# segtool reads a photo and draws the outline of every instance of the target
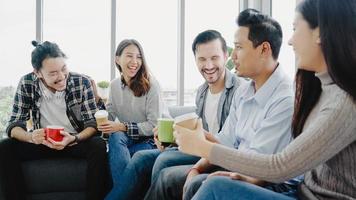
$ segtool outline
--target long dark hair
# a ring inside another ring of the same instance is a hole
[[[356,1],[354,0],[304,0],[297,6],[296,11],[300,13],[312,29],[319,27],[321,43],[321,49],[326,61],[328,72],[335,83],[349,94],[356,102],[356,89],[355,91],[356,81],[355,79],[356,75],[356,55],[355,51],[356,47],[356,23],[353,21],[356,17]],[[320,80],[316,77],[314,72],[299,69],[296,75],[296,84],[295,105],[292,126],[293,137],[296,137],[301,134],[305,122],[311,111],[319,100],[321,93],[321,85]]]
[[[129,83],[126,83],[124,78],[122,74],[122,69],[120,65],[119,65],[115,62],[117,67],[121,74],[121,78],[122,82],[123,82],[129,86],[129,87],[133,92],[136,97],[139,97],[144,95],[149,92],[150,87],[150,83],[148,70],[145,57],[144,56],[143,48],[142,47],[139,43],[139,42],[133,39],[126,39],[122,41],[121,41],[117,48],[116,52],[116,56],[121,56],[123,51],[126,47],[130,45],[134,45],[138,48],[141,55],[142,60],[142,64],[139,70],[135,76],[131,79]]]

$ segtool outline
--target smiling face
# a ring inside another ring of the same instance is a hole
[[[227,52],[225,54],[222,48],[222,44],[220,40],[219,39],[215,39],[206,43],[198,44],[195,53],[195,60],[198,68],[200,72],[204,78],[209,84],[213,84],[217,82],[220,78],[222,78],[225,72],[225,65],[228,57]]]
[[[55,58],[47,58],[42,61],[42,66],[39,70],[35,70],[36,75],[41,79],[46,86],[48,88],[53,92],[57,91],[61,91],[65,90],[68,76],[69,74],[65,61],[65,58],[61,57],[57,57]]]
[[[299,69],[302,69],[310,71],[319,72],[324,70],[325,66],[325,61],[321,50],[320,43],[319,32],[319,28],[317,27],[314,29],[310,28],[308,23],[298,11],[295,16],[294,23],[293,22],[294,32],[288,43],[292,46],[295,53],[296,59],[296,63]]]
[[[141,54],[137,46],[133,44],[132,44],[128,46],[123,50],[121,55],[117,56],[116,57],[116,63],[121,67],[122,73],[126,81],[128,81],[132,79],[137,73],[140,69],[142,65],[142,59]]]

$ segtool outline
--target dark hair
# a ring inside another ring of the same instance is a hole
[[[255,48],[260,45],[264,42],[268,42],[270,44],[272,51],[272,55],[275,60],[278,58],[282,41],[283,33],[280,25],[278,22],[267,15],[263,14],[258,11],[254,9],[246,9],[240,13],[236,21],[237,25],[249,28],[248,39],[253,42],[253,47]]]
[[[138,48],[141,55],[142,61],[142,65],[137,73],[130,81],[130,83],[126,83],[124,77],[122,76],[121,77],[122,82],[128,85],[129,87],[133,92],[136,97],[139,97],[144,95],[149,91],[150,87],[150,83],[147,65],[142,46],[139,43],[139,42],[133,39],[126,39],[122,41],[121,41],[117,48],[116,52],[116,56],[121,56],[123,51],[126,47],[130,45],[134,45]],[[122,70],[121,66],[115,62],[117,67],[121,74],[122,75]]]
[[[214,40],[219,39],[221,42],[223,52],[226,53],[227,51],[227,47],[225,39],[222,36],[218,31],[214,30],[207,30],[198,34],[195,38],[192,45],[192,50],[195,56],[196,52],[196,49],[199,44],[202,44],[207,43]]]
[[[66,58],[66,56],[56,43],[54,43],[47,41],[43,42],[42,44],[36,41],[32,41],[31,44],[36,48],[32,51],[31,58],[31,62],[34,69],[39,70],[42,68],[42,61],[48,58],[54,58],[61,57]]]
[[[356,99],[356,89],[355,91],[356,81],[355,79],[356,75],[356,56],[355,52],[356,44],[356,30],[356,25],[354,21],[356,17],[356,2],[349,0],[325,0],[321,1],[317,0],[305,0],[300,3],[296,9],[308,23],[311,29],[320,28],[321,49],[326,61],[328,72],[335,83],[341,88],[351,95],[354,100]],[[314,72],[299,69],[296,75],[296,86],[295,105],[292,126],[293,137],[296,137],[301,134],[303,127],[308,116],[313,108],[319,100],[321,93],[321,81],[316,77]]]

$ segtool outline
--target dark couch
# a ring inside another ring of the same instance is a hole
[[[85,200],[86,183],[86,172],[87,164],[85,160],[77,159],[63,158],[61,159],[46,159],[23,162],[22,167],[24,172],[25,182],[27,189],[27,200]],[[194,106],[174,106],[168,108],[169,114],[174,117],[187,113],[196,111]],[[0,190],[0,199],[2,199],[1,188]]]
[[[75,159],[64,158],[60,159],[47,159],[23,162],[22,166],[24,173],[25,183],[27,187],[27,199],[30,200],[85,200],[86,182],[86,172],[87,164],[85,160],[81,159]]]

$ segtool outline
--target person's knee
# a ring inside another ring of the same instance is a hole
[[[126,135],[127,134],[125,134],[121,132],[115,132],[117,133],[112,133],[109,138],[109,144],[112,145],[127,145],[128,139]]]
[[[154,164],[154,165],[153,169],[154,173],[160,173],[164,168],[169,167],[170,167],[170,164],[174,158],[172,156],[170,151],[164,151],[158,156]]]
[[[154,153],[149,151],[144,150],[143,151],[139,151],[134,154],[130,161],[135,167],[136,171],[140,171],[153,169],[152,168],[153,164],[155,160],[155,158],[150,154]]]
[[[200,178],[199,176],[197,176],[193,177],[189,182],[187,182],[186,188],[185,188],[188,192],[188,190],[192,191],[196,191],[201,185],[204,180],[205,182],[205,180]]]
[[[204,181],[201,183],[201,187],[203,187],[207,190],[214,191],[217,189],[217,190],[221,190],[218,188],[224,188],[227,184],[231,184],[231,179],[227,177],[221,176],[213,176],[208,178]],[[238,182],[240,181],[235,181]]]
[[[14,139],[10,138],[5,138],[7,139],[0,140],[0,153],[2,156],[3,157],[8,154],[14,151],[15,143],[18,142]]]

